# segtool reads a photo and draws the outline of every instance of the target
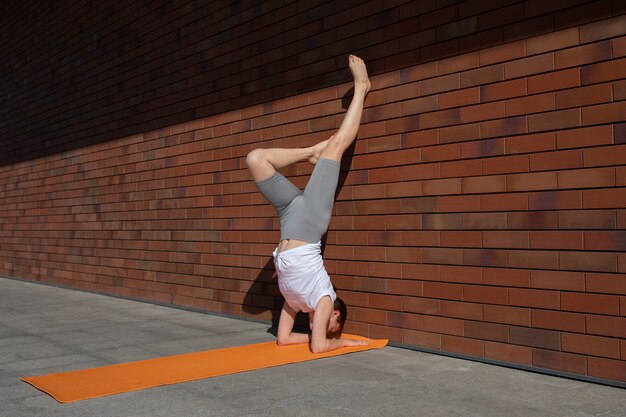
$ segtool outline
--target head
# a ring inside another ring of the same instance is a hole
[[[335,337],[340,335],[343,330],[344,325],[347,317],[347,309],[345,303],[341,299],[337,297],[334,303],[334,309],[331,315],[328,328],[327,333],[329,337]]]

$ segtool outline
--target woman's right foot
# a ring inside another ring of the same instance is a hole
[[[321,142],[315,145],[310,148],[311,150],[312,155],[310,156],[308,160],[311,164],[315,165],[319,159],[323,150],[325,149],[330,139]]]
[[[354,81],[355,85],[355,89],[360,88],[365,90],[365,93],[367,93],[371,87],[365,63],[362,59],[354,55],[349,55],[349,68],[352,74]]]

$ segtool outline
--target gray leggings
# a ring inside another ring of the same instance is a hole
[[[312,174],[303,192],[280,173],[275,172],[273,176],[256,184],[260,191],[276,210],[280,218],[281,228],[281,239],[295,239],[311,243],[317,243],[326,232],[330,221],[339,174],[340,164],[330,159],[318,159]]]

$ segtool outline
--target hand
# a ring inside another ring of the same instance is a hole
[[[364,346],[369,345],[369,341],[356,340],[352,339],[344,339],[345,341],[345,346],[347,347]]]

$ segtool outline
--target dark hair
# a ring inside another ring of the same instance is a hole
[[[334,303],[334,310],[338,310],[340,314],[337,320],[337,321],[340,325],[342,331],[344,325],[347,318],[347,309],[345,303],[338,297],[337,297]]]

